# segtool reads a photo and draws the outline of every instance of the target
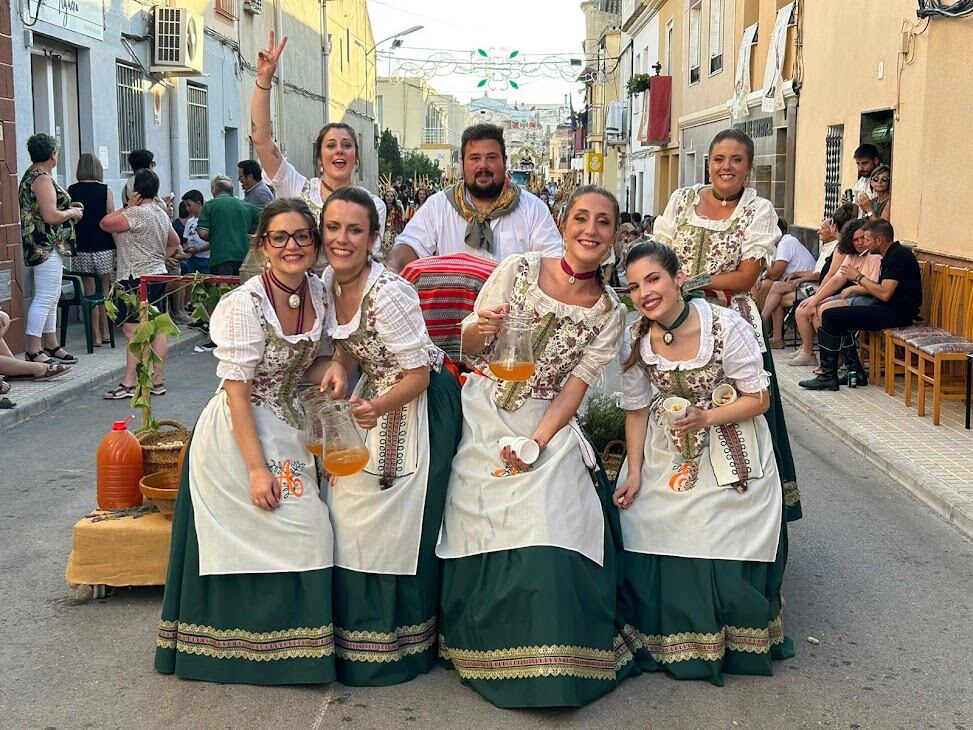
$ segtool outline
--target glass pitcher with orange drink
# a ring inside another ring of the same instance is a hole
[[[303,417],[303,429],[308,450],[319,458],[323,458],[323,434],[320,413],[321,407],[332,400],[330,392],[321,390],[318,385],[307,387],[299,392],[297,400]]]
[[[529,380],[535,371],[532,341],[533,325],[533,312],[523,311],[509,311],[505,317],[504,322],[493,349],[489,367],[493,374],[502,380],[520,382]]]
[[[319,414],[323,438],[323,465],[326,471],[335,476],[349,476],[362,470],[370,459],[370,454],[359,433],[350,412],[354,405],[348,401],[332,401],[320,405]]]

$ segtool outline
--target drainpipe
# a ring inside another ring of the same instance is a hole
[[[326,126],[330,121],[330,75],[329,70],[331,45],[329,37],[327,11],[327,4],[328,0],[321,0],[322,47],[323,62],[322,75],[322,83],[323,95],[325,98],[323,105],[323,122]]]

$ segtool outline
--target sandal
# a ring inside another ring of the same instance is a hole
[[[126,386],[120,383],[120,384],[111,390],[103,394],[103,399],[110,400],[119,400],[133,397],[135,389],[135,386]]]
[[[25,350],[25,359],[27,362],[46,363],[50,362],[51,358],[43,350],[33,353]]]
[[[17,404],[5,396],[0,398],[0,410],[6,410],[13,409]]]
[[[7,383],[3,376],[0,376],[0,395],[5,395],[10,392],[11,386],[9,383]]]
[[[43,352],[47,354],[51,358],[66,364],[75,364],[78,362],[78,358],[74,355],[66,351],[62,346],[60,346],[53,348],[43,348]]]
[[[150,391],[151,395],[155,396],[159,396],[164,395],[167,393],[164,383],[161,382],[157,384],[152,384]]]
[[[42,381],[54,378],[71,370],[70,366],[51,361],[47,363],[47,369],[45,373],[33,377],[33,381]]]

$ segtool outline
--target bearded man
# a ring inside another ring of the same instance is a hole
[[[498,262],[511,254],[538,251],[545,256],[562,256],[563,242],[547,206],[533,194],[520,188],[506,177],[506,154],[502,128],[488,124],[478,124],[465,129],[460,140],[464,181],[433,195],[416,213],[396,239],[387,261],[389,268],[398,273],[409,263],[420,258],[463,253]]]

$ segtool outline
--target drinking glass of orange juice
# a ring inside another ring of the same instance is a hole
[[[495,376],[503,380],[521,382],[529,380],[535,372],[532,337],[533,329],[533,313],[526,311],[509,311],[505,317],[503,325],[494,347],[489,367]]]

